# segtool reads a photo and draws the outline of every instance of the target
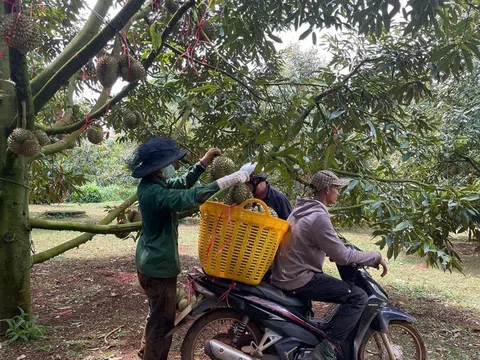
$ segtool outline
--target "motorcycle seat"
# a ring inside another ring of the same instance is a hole
[[[260,297],[260,298],[269,300],[279,304],[291,307],[304,308],[308,308],[308,302],[300,299],[296,297],[290,296],[285,293],[280,289],[268,283],[263,282],[256,286],[244,284],[244,283],[235,282],[235,287],[232,289],[237,289],[251,294]],[[217,285],[226,289],[230,288],[233,281],[219,278],[217,278],[206,275],[208,279]]]

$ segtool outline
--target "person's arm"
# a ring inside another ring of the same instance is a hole
[[[160,207],[164,207],[172,211],[181,212],[195,207],[202,204],[220,189],[216,181],[205,185],[198,185],[189,189],[181,189],[165,188],[161,186],[157,186],[153,187],[149,195]]]
[[[204,156],[194,166],[190,167],[186,174],[166,181],[168,187],[172,189],[189,189],[197,182],[199,178],[210,164],[212,163],[213,159],[221,154],[220,150],[216,148],[212,148],[206,152]]]
[[[205,170],[205,166],[204,168],[199,161],[196,164],[190,167],[186,173],[180,176],[171,179],[167,179],[166,181],[168,188],[173,189],[188,189],[192,187],[198,180]]]
[[[382,259],[380,252],[360,251],[346,246],[337,236],[330,219],[329,219],[328,214],[319,214],[316,219],[313,226],[312,233],[317,234],[315,243],[320,249],[324,251],[331,260],[340,265],[346,265],[354,263],[373,267],[377,267]]]
[[[160,207],[164,207],[172,211],[180,212],[202,204],[218,191],[226,187],[248,181],[249,174],[243,171],[238,171],[234,173],[223,177],[213,182],[206,185],[199,185],[189,189],[171,189],[158,185],[154,187],[150,196],[154,196],[153,199]]]

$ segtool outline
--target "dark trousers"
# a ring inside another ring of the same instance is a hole
[[[139,281],[148,298],[149,310],[144,335],[143,358],[145,360],[167,360],[172,340],[172,336],[166,337],[167,334],[174,326],[176,311],[176,291],[177,277],[167,278],[153,278],[145,275],[138,271],[138,275]]]
[[[296,296],[302,299],[316,301],[320,301],[341,304],[336,314],[330,322],[330,326],[326,330],[330,340],[339,343],[345,340],[351,331],[357,324],[367,303],[368,297],[364,290],[356,286],[322,273],[316,273],[310,282],[304,286],[291,292]]]

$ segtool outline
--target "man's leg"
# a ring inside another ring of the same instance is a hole
[[[336,342],[341,342],[345,340],[353,328],[355,327],[361,316],[368,299],[366,293],[360,288],[325,274],[321,273],[316,273],[311,281],[303,287],[296,290],[293,293],[300,298],[308,299],[314,301],[321,301],[341,304],[336,314],[331,321],[328,334],[331,339]]]
[[[172,337],[166,337],[166,334],[173,328],[174,324],[176,308],[176,289],[177,277],[161,279],[149,277],[143,274],[138,273],[140,283],[148,298],[149,302],[150,311],[145,330],[145,343],[143,360],[167,360],[169,350],[171,345]]]

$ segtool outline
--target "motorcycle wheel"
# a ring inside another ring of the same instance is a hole
[[[204,348],[207,341],[214,339],[221,341],[230,346],[235,347],[233,343],[233,337],[234,327],[241,322],[243,315],[231,309],[219,309],[206,314],[197,319],[187,332],[181,347],[181,360],[199,360],[203,359],[207,360],[211,359],[204,353]],[[253,322],[248,322],[244,335],[241,336],[237,347],[239,350],[243,346],[248,346],[253,340],[257,345],[261,341],[262,332]]]
[[[392,321],[389,325],[389,332],[387,335],[390,341],[393,352],[395,356],[395,360],[426,360],[426,348],[419,331],[413,324],[403,321]],[[360,346],[359,353],[359,360],[390,360],[389,356],[379,333],[375,332]]]

